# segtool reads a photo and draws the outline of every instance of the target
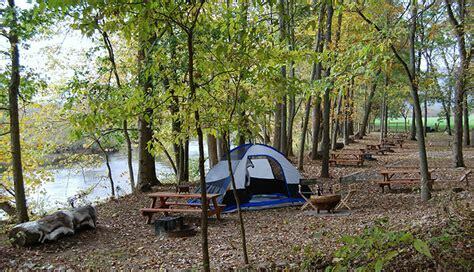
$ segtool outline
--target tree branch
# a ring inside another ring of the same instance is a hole
[[[395,56],[402,65],[404,68],[411,82],[412,80],[413,82],[413,76],[407,64],[400,55],[392,43],[390,43],[390,47]],[[360,9],[356,9],[358,10],[356,11],[362,19],[368,23],[368,24],[373,26],[378,32],[381,32],[382,30],[381,28],[365,16]]]

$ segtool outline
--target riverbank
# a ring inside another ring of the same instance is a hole
[[[432,258],[419,254],[412,248],[401,248],[396,257],[384,266],[389,270],[449,270],[468,271],[474,268],[472,260],[474,246],[472,236],[472,219],[473,195],[472,184],[468,187],[457,181],[462,170],[450,168],[449,150],[442,136],[429,138],[428,156],[436,178],[432,199],[426,203],[421,202],[418,189],[395,190],[382,194],[372,178],[374,173],[386,165],[413,166],[417,164],[418,158],[415,142],[408,142],[403,149],[396,149],[396,153],[377,157],[378,161],[368,161],[363,168],[347,167],[331,168],[331,174],[336,178],[357,172],[362,179],[355,181],[356,194],[349,203],[352,209],[348,215],[335,217],[317,216],[311,213],[301,211],[296,207],[247,212],[243,213],[246,227],[250,267],[256,270],[266,268],[289,268],[299,270],[305,267],[320,268],[333,263],[335,251],[343,245],[341,238],[345,235],[359,235],[382,220],[387,231],[405,231],[428,243]],[[0,268],[25,269],[96,269],[100,270],[121,269],[180,270],[198,268],[201,261],[200,248],[200,235],[188,238],[171,238],[155,236],[151,225],[147,225],[138,210],[149,205],[149,199],[140,192],[98,205],[98,229],[91,231],[84,231],[56,242],[23,249],[11,248],[4,235],[0,235]],[[221,270],[243,268],[237,214],[224,214],[222,222],[211,218],[209,229],[209,244],[212,269]],[[306,160],[304,176],[316,177],[320,169],[319,161]],[[465,148],[465,159],[469,169],[474,169],[474,148]],[[199,217],[186,215],[186,221],[199,226]],[[353,146],[377,141],[377,135],[373,135]],[[173,187],[163,186],[158,190],[169,191]],[[453,188],[464,188],[460,192]]]

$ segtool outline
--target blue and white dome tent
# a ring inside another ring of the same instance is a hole
[[[261,144],[245,144],[235,148],[230,151],[231,162],[237,190],[242,209],[260,209],[296,205],[300,205],[305,202],[298,192],[298,187],[301,177],[299,171],[288,161],[284,155],[272,147]],[[233,194],[227,159],[224,157],[220,162],[210,169],[206,176],[207,192],[221,195],[218,200],[220,204],[226,204],[225,211],[232,211],[236,209],[235,200]]]

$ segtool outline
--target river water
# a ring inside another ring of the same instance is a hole
[[[78,164],[68,167],[60,167],[49,169],[53,178],[52,182],[46,182],[36,189],[34,193],[28,196],[28,204],[36,213],[42,213],[59,208],[63,208],[68,206],[68,199],[75,196],[85,190],[89,192],[86,196],[81,198],[77,203],[92,203],[106,199],[111,196],[111,188],[110,182],[107,176],[107,168],[104,162],[92,167],[83,167]],[[110,162],[112,173],[116,189],[116,195],[121,196],[131,192],[126,154],[118,152],[110,155]],[[156,161],[156,171],[159,179],[174,178],[172,167],[166,162],[160,161]],[[199,154],[197,141],[190,141],[189,154],[190,158],[197,158]],[[138,154],[134,151],[133,158],[133,164],[135,180],[137,180],[138,166]],[[5,216],[0,211],[0,219]],[[207,147],[204,152],[207,153]]]

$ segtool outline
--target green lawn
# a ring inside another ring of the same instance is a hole
[[[389,130],[402,131],[404,128],[404,119],[402,118],[389,118]],[[445,119],[441,119],[438,117],[428,117],[428,126],[434,128],[438,123],[439,125],[439,130],[444,130],[446,126],[446,121]],[[469,126],[471,129],[474,128],[474,115],[470,115],[469,120]],[[407,118],[407,127],[409,130],[411,123],[411,118]],[[376,128],[378,128],[380,123],[380,119],[376,119],[375,124]],[[451,126],[453,129],[454,122],[452,117],[451,120]]]

